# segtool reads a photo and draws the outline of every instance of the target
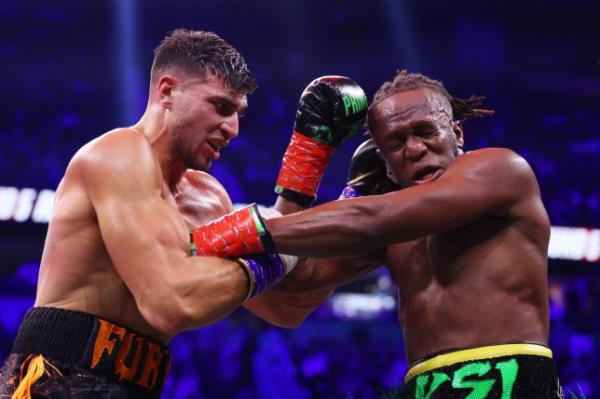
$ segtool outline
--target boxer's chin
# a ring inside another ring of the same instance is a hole
[[[184,160],[185,165],[187,169],[191,169],[199,171],[208,172],[212,164],[212,160],[202,156],[203,155],[194,155],[192,156],[187,156]]]
[[[206,165],[197,169],[198,170],[205,172],[208,172],[210,169],[212,165],[212,161],[207,161]]]

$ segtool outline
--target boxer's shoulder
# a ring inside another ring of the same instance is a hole
[[[514,170],[519,171],[530,168],[526,160],[520,155],[511,149],[500,147],[489,147],[467,152],[457,158],[455,164],[478,164],[484,167],[496,168],[502,166],[501,170],[506,171]]]
[[[509,148],[486,148],[469,152],[458,157],[448,169],[446,183],[464,191],[470,187],[475,189],[470,191],[475,194],[474,198],[484,201],[493,206],[493,215],[504,219],[534,221],[538,224],[546,225],[547,216],[542,204],[539,185],[533,170],[524,157]],[[459,181],[453,180],[451,176],[459,176]]]
[[[211,215],[204,223],[233,210],[233,204],[226,190],[216,178],[205,172],[194,170],[187,170],[178,185],[175,193],[175,198],[180,211],[184,216],[188,215],[187,220],[194,220],[193,226],[199,223],[198,217],[202,216]]]
[[[228,193],[221,183],[214,177],[206,172],[187,169],[178,185],[178,192],[183,195],[198,196],[205,196],[203,197],[211,196],[223,201],[225,203],[231,203]]]
[[[536,187],[536,179],[532,169],[528,163],[523,157],[512,150],[507,148],[493,147],[495,148],[486,148],[467,152],[458,157],[449,167],[447,173],[448,177],[456,175],[460,175],[483,184],[490,183],[490,187],[500,188],[498,186],[513,189],[519,185]]]
[[[79,149],[71,161],[69,166],[83,169],[84,171],[95,172],[102,171],[110,174],[111,172],[119,174],[133,175],[138,171],[157,174],[159,166],[158,161],[154,155],[148,139],[140,132],[131,128],[120,128],[105,133],[89,142]]]
[[[183,175],[181,181],[180,186],[186,187],[190,189],[203,190],[207,190],[213,192],[221,192],[226,190],[222,185],[216,178],[209,174],[205,172],[197,170],[187,169]]]
[[[117,162],[121,161],[128,162],[132,160],[140,160],[145,157],[152,156],[151,146],[147,138],[140,132],[132,128],[119,128],[105,133],[85,144],[80,150],[77,155],[82,156],[88,156],[100,160],[111,162]]]

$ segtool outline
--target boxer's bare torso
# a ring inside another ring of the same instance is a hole
[[[480,345],[527,341],[545,344],[548,338],[547,277],[547,249],[550,226],[533,173],[522,161],[516,161],[515,154],[502,149],[489,149],[460,157],[439,182],[427,183],[438,186],[430,191],[460,187],[460,182],[452,177],[473,170],[487,158],[496,158],[495,162],[506,165],[503,170],[490,164],[486,169],[503,173],[515,164],[519,178],[509,178],[518,197],[514,202],[463,225],[419,238],[389,245],[373,252],[368,260],[362,256],[345,259],[311,259],[295,269],[281,284],[249,304],[253,310],[275,324],[296,326],[339,285],[350,281],[380,265],[386,264],[399,292],[399,316],[403,329],[407,358],[412,363],[437,352]],[[423,186],[406,197],[410,190],[374,197],[366,197],[350,212],[341,212],[336,219],[345,220],[346,214],[351,214],[355,224],[369,229],[370,219],[389,220],[375,213],[359,219],[357,209],[383,209],[398,201],[408,201],[408,209],[429,197]],[[328,246],[348,236],[342,232],[338,236],[329,235],[330,240],[318,245],[314,241],[308,244],[313,250],[326,251]],[[300,213],[297,219],[304,218],[308,224],[323,223],[319,215],[313,220]],[[448,203],[442,212],[460,214],[464,212]],[[336,212],[336,202],[321,207],[328,212]],[[295,215],[283,219],[295,225]],[[494,180],[495,176],[486,172],[486,179]],[[269,307],[267,303],[278,303],[277,308]],[[356,246],[349,245],[349,250],[356,250]]]
[[[90,198],[89,187],[98,184],[88,170],[90,166],[89,158],[95,156],[98,146],[119,146],[124,131],[113,131],[84,146],[72,160],[56,192],[54,213],[49,225],[39,276],[35,306],[47,306],[88,312],[129,327],[137,331],[162,340],[168,339],[164,332],[153,327],[143,316],[135,299],[127,285],[117,270],[107,250],[94,206]],[[180,211],[189,217],[193,216],[193,223],[206,223],[231,210],[231,202],[221,185],[207,173],[193,171],[187,171],[175,189],[171,190],[164,181],[157,163],[153,169],[156,197],[148,201],[161,200],[165,208],[170,208],[167,219],[160,219],[167,227],[160,237],[163,245],[170,247],[180,247],[182,252],[187,252],[188,227]],[[187,192],[193,188],[197,196],[186,196],[180,203],[180,210],[176,200],[182,192]],[[144,279],[144,270],[141,266],[137,273],[137,278]],[[203,258],[203,262],[218,263],[217,258]],[[121,221],[116,219],[109,222],[118,225]],[[101,162],[113,162],[106,158]],[[132,135],[137,132],[124,132]]]
[[[459,228],[412,241],[388,246],[387,263],[393,280],[399,287],[399,315],[403,329],[407,359],[412,362],[441,351],[483,345],[526,341],[546,344],[548,337],[546,246],[549,229],[548,220],[544,210],[533,199],[521,207],[522,216],[511,219],[490,215]]]
[[[94,182],[86,181],[83,158],[93,153],[94,142],[79,152],[71,162],[56,192],[54,214],[50,222],[42,259],[35,306],[48,306],[89,312],[130,327],[148,335],[157,335],[144,319],[135,305],[135,300],[116,270],[104,244],[95,211],[85,187]],[[160,195],[169,205],[176,209],[173,196],[163,181]],[[185,227],[182,220],[177,222],[181,225],[180,234],[185,234]],[[111,140],[105,136],[99,140]]]
[[[207,170],[212,162],[220,157],[220,151],[239,134],[239,118],[247,107],[246,93],[233,91],[229,83],[213,73],[197,74],[168,68],[153,75],[147,110],[134,127],[113,130],[84,145],[73,157],[57,190],[54,212],[50,222],[39,275],[36,305],[84,311],[110,320],[165,342],[180,331],[197,328],[220,319],[239,306],[247,293],[247,275],[237,262],[221,258],[189,256],[189,227],[176,206],[181,185],[198,185],[199,194],[193,201],[195,222],[207,222],[232,209],[222,186],[208,175],[197,172],[186,173],[186,169]],[[190,200],[181,202],[190,214]],[[219,192],[215,199],[210,192]]]
[[[393,92],[372,106],[369,112],[369,126],[387,174],[402,189],[385,194],[336,201],[300,212],[289,204],[281,207],[285,217],[267,221],[267,226],[279,251],[296,255],[313,257],[358,256],[352,260],[312,260],[303,268],[297,268],[288,279],[273,291],[292,292],[301,297],[312,289],[313,303],[319,304],[317,288],[332,289],[372,268],[376,264],[387,264],[394,281],[399,288],[399,314],[403,328],[408,361],[413,362],[438,352],[468,347],[522,341],[546,343],[548,336],[547,273],[547,250],[550,232],[549,220],[541,200],[539,187],[533,171],[523,158],[508,149],[490,148],[464,153],[462,125],[453,119],[449,99],[429,87]],[[377,262],[373,259],[365,262],[362,253],[376,253],[378,248],[387,252]],[[295,326],[306,314],[295,312],[297,318],[288,322]],[[286,300],[293,308],[295,300],[291,298]],[[278,313],[286,321],[283,311]]]

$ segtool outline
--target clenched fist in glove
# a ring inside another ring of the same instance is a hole
[[[336,146],[359,131],[363,124],[368,105],[366,95],[360,86],[350,78],[341,76],[324,76],[316,79],[307,86],[301,96],[296,114],[294,129],[291,140],[284,155],[282,165],[276,185],[275,192],[286,199],[304,206],[309,206],[315,199],[320,180]]]

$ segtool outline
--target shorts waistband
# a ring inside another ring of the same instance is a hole
[[[149,398],[160,394],[170,366],[170,356],[168,347],[153,339],[121,326],[85,312],[46,307],[35,307],[27,312],[20,326],[11,353],[40,354],[48,360],[79,367],[105,376],[111,380],[126,384],[130,387],[147,392]]]
[[[420,361],[413,365],[406,374],[404,381],[408,382],[417,376],[435,369],[450,366],[461,362],[495,358],[508,356],[521,355],[539,356],[543,357],[552,358],[552,353],[551,349],[544,345],[531,343],[514,343],[512,344],[503,344],[477,347],[459,350],[436,355],[428,359]]]

